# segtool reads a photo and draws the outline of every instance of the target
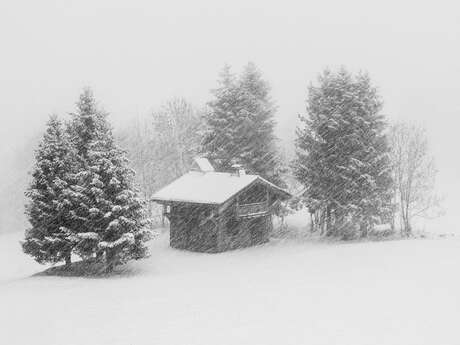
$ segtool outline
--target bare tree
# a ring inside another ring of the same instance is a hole
[[[398,214],[402,235],[407,236],[412,235],[412,219],[417,216],[428,217],[435,215],[439,212],[439,199],[435,192],[435,180],[437,172],[433,157],[429,151],[428,139],[424,128],[420,126],[404,123],[398,123],[391,127],[389,136],[391,144],[391,152],[394,177],[394,201],[396,205],[393,224]]]
[[[173,98],[165,103],[158,111],[153,112],[153,127],[155,134],[155,139],[157,144],[161,149],[157,158],[162,170],[159,175],[159,181],[160,185],[166,184],[184,173],[189,169],[194,157],[198,151],[201,137],[200,132],[203,126],[203,121],[202,112],[198,110],[192,105],[182,98]]]
[[[118,134],[118,139],[120,143],[128,152],[132,166],[136,171],[137,181],[140,186],[143,195],[147,198],[157,190],[181,175],[188,170],[198,149],[201,137],[201,130],[203,126],[202,112],[182,98],[173,98],[147,117],[141,117],[132,122],[130,126],[124,127]]]
[[[197,152],[201,137],[201,130],[203,126],[202,116],[204,112],[199,110],[182,98],[173,98],[148,116],[138,118],[119,132],[118,137],[120,143],[128,152],[128,156],[136,173],[136,178],[143,197],[148,200],[154,192],[181,175],[189,169],[194,157]],[[150,202],[148,212],[152,219],[159,217],[161,213],[159,208]]]
[[[151,119],[138,117],[127,126],[117,133],[118,140],[122,146],[128,151],[128,155],[130,162],[136,173],[136,180],[141,190],[141,194],[144,198],[148,198],[155,191],[155,187],[157,183],[157,179],[152,168],[153,158],[158,156],[158,148],[154,141],[154,131]]]

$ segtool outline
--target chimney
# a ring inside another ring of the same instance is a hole
[[[236,164],[232,165],[232,167],[234,170],[235,175],[241,177],[246,175],[246,174],[245,170],[241,164]]]
[[[201,157],[195,157],[192,165],[191,170],[198,171],[206,173],[207,172],[213,172],[215,171],[213,167],[209,161],[208,160],[208,159]]]

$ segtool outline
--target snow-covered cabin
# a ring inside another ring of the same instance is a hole
[[[272,213],[273,207],[276,202],[292,197],[288,192],[257,175],[246,174],[242,167],[236,167],[235,172],[215,172],[211,164],[204,158],[195,159],[195,165],[193,170],[185,174],[154,194],[151,200],[163,205],[163,209],[170,222],[170,243],[171,247],[202,252],[219,252],[268,242],[269,234],[272,228]]]

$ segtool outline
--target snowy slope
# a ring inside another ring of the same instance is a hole
[[[377,344],[407,345],[440,344],[460,344],[457,327],[460,316],[460,242],[457,238],[442,239],[340,244],[276,241],[264,246],[220,254],[198,254],[169,249],[165,235],[152,242],[152,258],[128,265],[123,275],[105,279],[42,277],[30,277],[31,273],[44,269],[20,254],[17,234],[0,237],[0,344],[45,344],[50,345],[101,344],[201,344],[316,344],[364,345]]]

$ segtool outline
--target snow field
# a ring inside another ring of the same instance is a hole
[[[201,254],[169,249],[167,233],[151,242],[152,258],[132,263],[122,268],[123,273],[109,278],[91,278],[31,277],[32,273],[45,269],[22,254],[15,235],[0,235],[0,344],[72,345],[77,344],[189,344],[313,344],[368,345],[373,344],[412,345],[435,344],[459,344],[457,325],[460,318],[460,242],[459,238],[356,243],[336,243],[275,241],[263,246],[219,254]]]

